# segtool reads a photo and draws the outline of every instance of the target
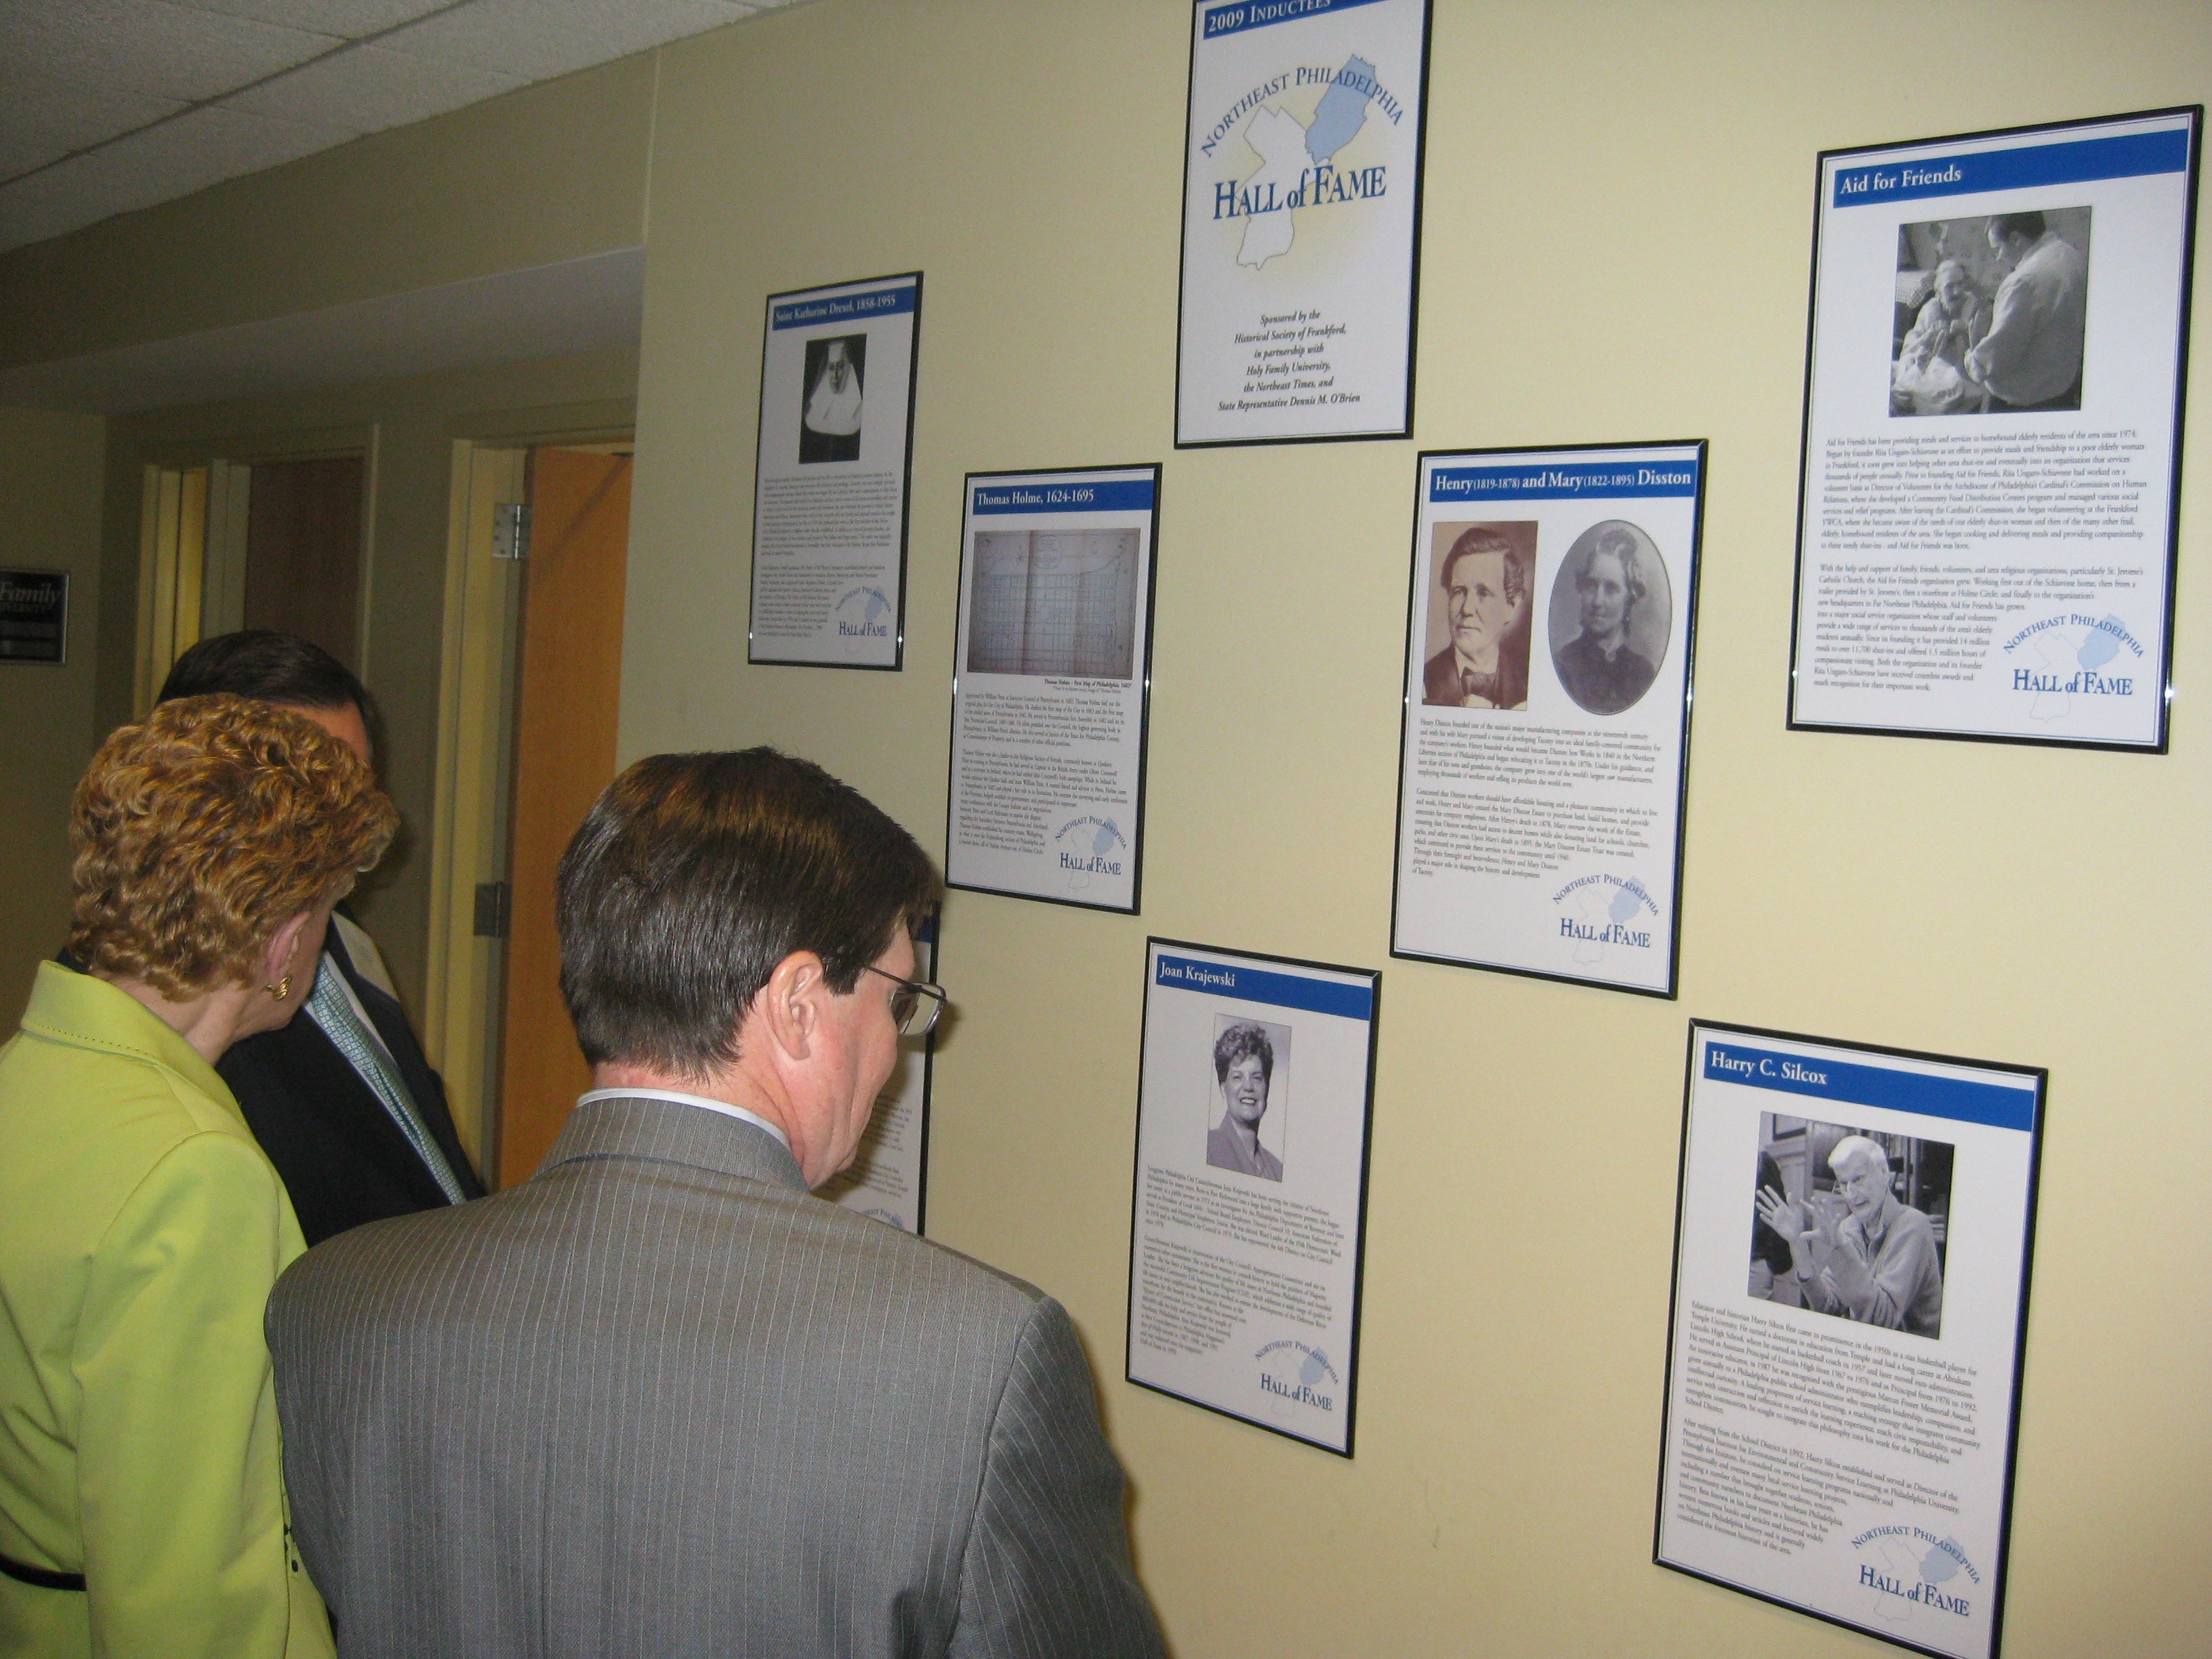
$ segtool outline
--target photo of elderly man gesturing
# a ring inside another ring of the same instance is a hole
[[[1755,1199],[1758,1218],[1790,1243],[1796,1285],[1808,1309],[1929,1338],[1939,1337],[1943,1300],[1943,1268],[1934,1224],[1928,1214],[1899,1200],[1893,1189],[1888,1154],[1879,1142],[1856,1133],[1838,1140],[1827,1158],[1835,1190],[1794,1200],[1772,1186],[1762,1187]]]

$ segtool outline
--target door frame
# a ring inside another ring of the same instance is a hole
[[[133,718],[145,717],[178,654],[198,640],[243,628],[251,468],[257,465],[356,456],[362,459],[359,580],[355,628],[362,679],[368,680],[373,647],[370,603],[375,578],[375,526],[380,426],[374,422],[164,444],[150,447],[143,457],[137,620],[133,674]]]

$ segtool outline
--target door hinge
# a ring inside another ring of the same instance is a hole
[[[493,552],[495,558],[520,561],[527,557],[530,549],[532,514],[527,503],[500,503],[495,508]]]
[[[508,935],[511,910],[511,888],[506,882],[478,884],[474,891],[474,935],[482,938],[505,939]]]

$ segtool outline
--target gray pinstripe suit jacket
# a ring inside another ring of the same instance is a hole
[[[1158,1655],[1162,1640],[1127,1553],[1121,1472],[1100,1430],[1091,1373],[1065,1311],[1036,1289],[944,1249],[811,1197],[787,1151],[752,1125],[678,1103],[619,1098],[579,1106],[537,1176],[490,1199],[352,1230],[302,1256],[279,1282],[268,1313],[295,1534],[349,1656],[497,1656]]]

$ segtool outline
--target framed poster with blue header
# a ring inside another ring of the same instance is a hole
[[[969,474],[965,487],[951,723],[945,866],[949,886],[1134,914],[1140,896],[1152,601],[1161,473],[1155,464],[1103,468]]]
[[[901,1060],[880,1093],[852,1164],[817,1189],[818,1195],[908,1232],[921,1235],[926,1230],[928,1141],[935,1029],[920,1038],[900,1038]],[[915,977],[933,983],[938,977],[942,908],[933,908],[915,935]]]
[[[748,661],[896,671],[902,665],[912,430],[922,282],[920,271],[768,296],[763,343]]]
[[[1133,1382],[1348,1457],[1353,1453],[1365,1203],[1380,973],[1157,939],[1148,940],[1132,1215],[1126,1376]]]
[[[1789,708],[1792,728],[2164,752],[2166,744],[2189,317],[2203,112],[2197,107],[1824,153],[1819,161]]]
[[[2018,1413],[2047,1075],[2039,1070],[1695,1022],[1691,1023],[1654,1560],[1663,1565],[1942,1659],[1996,1659],[2002,1634]]]
[[[1429,22],[1428,0],[1200,0],[1193,11],[1178,332],[1176,444],[1181,447],[1407,436],[1411,430]]]
[[[1680,898],[1706,445],[1697,441],[1575,448],[1425,453],[1419,459],[1404,680],[1391,954],[1672,997],[1678,983]]]

